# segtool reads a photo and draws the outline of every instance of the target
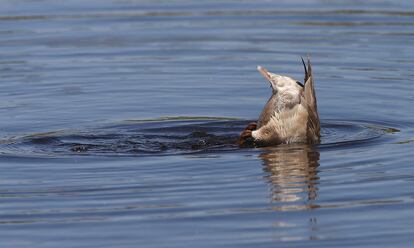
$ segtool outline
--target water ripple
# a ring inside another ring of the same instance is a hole
[[[43,133],[37,133],[15,138],[0,140],[0,154],[14,156],[59,156],[82,155],[109,156],[138,156],[207,153],[240,150],[236,143],[240,132],[249,121],[227,118],[183,117],[163,118],[151,120],[131,120],[116,124],[82,130],[62,131]],[[318,149],[340,148],[360,146],[365,146],[377,143],[382,136],[386,133],[399,131],[395,129],[368,123],[337,121],[327,121],[322,123],[322,141]]]

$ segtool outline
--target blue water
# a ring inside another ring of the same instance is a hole
[[[351,247],[410,247],[414,240],[414,113],[411,105],[414,100],[414,52],[412,40],[414,36],[414,4],[409,1],[233,1],[138,1],[134,0],[40,1],[2,1],[0,14],[0,247]],[[261,65],[276,73],[289,75],[299,80],[304,79],[300,57],[308,55],[312,58],[323,136],[321,145],[285,145],[268,148],[239,148],[233,143],[246,123],[257,118],[270,93],[268,85],[255,68]]]

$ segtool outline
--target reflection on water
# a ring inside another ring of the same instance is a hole
[[[310,210],[320,207],[315,203],[318,198],[318,188],[319,180],[318,171],[320,154],[316,147],[305,144],[293,144],[291,145],[282,145],[275,147],[263,148],[263,152],[259,156],[263,162],[263,169],[266,173],[265,179],[270,187],[270,202],[274,211],[287,211]],[[298,225],[288,220],[281,221],[276,219],[274,221],[273,227],[278,230],[274,236],[275,240],[282,241],[315,240],[321,239],[318,232],[318,219],[316,215],[311,212],[301,225],[308,231],[300,235],[282,231],[285,227],[294,227]]]
[[[270,185],[271,201],[275,205],[274,210],[294,210],[315,208],[316,206],[312,203],[318,198],[318,180],[319,182],[318,170],[320,154],[313,146],[304,144],[297,144],[295,145],[284,145],[275,147],[267,148],[259,156],[263,161],[264,169],[268,174],[266,178]]]

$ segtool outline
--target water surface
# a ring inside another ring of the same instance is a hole
[[[414,5],[408,1],[231,1],[115,1],[19,1],[4,1],[0,11],[0,244],[5,247],[303,247],[410,247],[413,241],[414,209],[414,167],[413,66]],[[276,73],[287,74],[299,80],[303,79],[300,57],[308,55],[312,58],[323,136],[321,145],[285,145],[268,148],[239,148],[235,143],[238,134],[248,122],[257,118],[271,91],[255,67],[261,65]]]

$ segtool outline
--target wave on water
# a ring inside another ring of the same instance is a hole
[[[237,140],[240,133],[251,120],[243,120],[232,118],[192,117],[172,117],[165,118],[142,120],[129,120],[115,124],[81,130],[72,130],[32,134],[15,138],[4,139],[0,141],[0,154],[10,156],[32,156],[49,157],[77,155],[108,156],[139,156],[208,153],[241,150],[246,148],[238,148]],[[364,146],[377,143],[384,134],[398,130],[382,126],[361,122],[330,121],[321,122],[322,143],[317,145],[318,149],[334,149],[344,147]]]

